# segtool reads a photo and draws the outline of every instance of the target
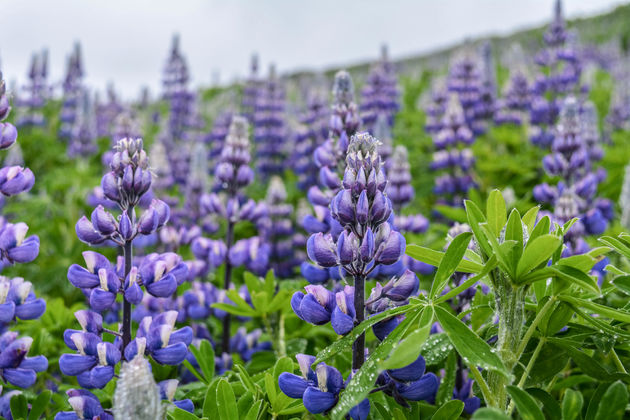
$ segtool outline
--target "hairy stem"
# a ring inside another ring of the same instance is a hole
[[[521,340],[521,333],[524,320],[524,304],[525,288],[521,287],[514,287],[508,278],[501,273],[497,273],[495,285],[496,305],[499,318],[497,346],[496,344],[497,352],[507,370],[511,372],[518,360],[517,354],[517,350]],[[507,393],[506,388],[509,383],[509,379],[497,372],[488,372],[488,384],[492,394],[495,398],[496,407],[505,411],[507,404]]]
[[[365,277],[362,275],[358,275],[354,277],[354,306],[357,322],[359,324],[364,321],[365,317]],[[362,333],[356,340],[353,345],[352,370],[360,369],[365,360],[365,333]]]
[[[132,313],[131,303],[127,301],[123,293],[123,312],[122,331],[123,351],[131,341],[131,331],[132,327],[131,320],[131,311]],[[125,280],[131,269],[133,257],[133,251],[132,240],[127,240],[123,248],[124,260],[124,272]],[[133,207],[127,208],[127,214],[129,215],[133,213]]]
[[[226,236],[226,250],[227,248],[225,263],[224,290],[228,291],[231,285],[232,267],[229,258],[229,254],[234,238],[234,223],[232,220],[228,220]],[[227,313],[223,320],[222,343],[222,352],[230,354],[230,335],[231,315]]]

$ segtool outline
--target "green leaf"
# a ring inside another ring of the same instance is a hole
[[[174,420],[199,420],[199,417],[195,416],[195,415],[177,407],[173,407],[169,409],[168,415],[169,419]]]
[[[198,372],[196,368],[187,360],[183,360],[183,364],[197,379],[204,383],[207,383],[206,379],[204,378],[202,374]]]
[[[465,206],[467,214],[468,219],[468,223],[471,229],[474,234],[475,238],[481,249],[483,253],[487,256],[492,255],[492,249],[487,239],[479,226],[487,221],[485,217],[477,205],[473,201],[469,200],[465,200]]]
[[[12,396],[10,402],[10,407],[12,415],[15,420],[26,420],[28,417],[28,407],[26,398],[21,392]]]
[[[247,391],[238,397],[237,403],[237,407],[239,414],[239,418],[243,417],[249,410],[255,400],[251,391]]]
[[[461,262],[470,242],[472,236],[472,232],[463,232],[455,237],[450,244],[442,260],[439,265],[433,281],[431,287],[429,298],[432,299],[440,293],[442,292],[450,277],[455,271],[457,267]]]
[[[415,307],[411,305],[405,305],[395,308],[389,309],[377,315],[371,317],[352,329],[350,333],[325,348],[318,353],[314,365],[327,360],[340,352],[345,350],[350,347],[358,337],[360,335],[373,325],[383,320],[399,314],[407,312]]]
[[[565,392],[562,402],[562,420],[574,420],[579,418],[582,411],[583,403],[583,397],[581,393],[570,388],[567,388]]]
[[[235,395],[230,384],[224,379],[220,379],[217,388],[217,399],[216,401],[220,420],[232,420],[238,418],[238,412]]]
[[[442,327],[445,331],[453,345],[464,360],[472,368],[479,366],[486,370],[495,371],[509,378],[510,374],[503,364],[499,357],[492,351],[489,345],[457,318],[441,307],[435,306],[435,312],[436,316]]]
[[[219,417],[217,402],[217,389],[220,379],[216,378],[208,387],[205,396],[202,409],[203,417],[215,419]]]
[[[452,351],[448,355],[445,367],[445,372],[441,381],[439,387],[436,397],[436,405],[444,404],[448,401],[452,399],[453,395],[453,390],[455,385],[457,372],[457,355]]]
[[[529,236],[528,243],[534,239],[540,236],[545,234],[549,234],[551,223],[549,216],[544,216],[536,223],[534,228],[531,232]]]
[[[512,240],[517,242],[522,248],[523,238],[523,227],[520,215],[517,209],[513,209],[510,213],[507,223],[506,228],[505,236],[505,240]]]
[[[464,402],[455,399],[448,402],[440,407],[435,413],[432,417],[432,419],[437,420],[454,420],[458,419],[464,408]]]
[[[407,246],[406,251],[407,255],[419,261],[435,266],[439,266],[445,254],[444,252],[438,251],[428,248],[412,244]],[[458,265],[455,271],[466,273],[479,273],[483,268],[482,264],[467,260],[461,260]]]
[[[587,300],[571,297],[571,296],[562,295],[557,298],[579,307],[582,307],[590,310],[603,316],[613,319],[626,323],[630,323],[630,313],[620,310],[612,308],[592,302]]]
[[[589,275],[571,266],[567,265],[556,264],[549,267],[548,268],[559,278],[571,284],[573,284],[585,291],[593,293],[598,296],[599,296],[601,292],[596,280]]]
[[[486,407],[476,410],[471,419],[474,420],[511,420],[511,417],[507,416],[504,412],[498,409],[490,407]]]
[[[427,366],[434,366],[442,363],[450,353],[453,347],[446,333],[431,334],[422,347],[420,352],[424,358]]]
[[[522,222],[527,226],[527,229],[528,233],[531,233],[535,226],[538,213],[540,209],[539,205],[528,210],[522,218]]]
[[[547,392],[542,389],[538,388],[528,388],[524,390],[543,404],[543,411],[547,416],[547,418],[554,419],[561,419],[561,410],[560,406],[554,397]]]
[[[513,279],[516,267],[513,265],[513,261],[507,254],[515,243],[513,241],[509,242],[507,246],[502,247],[492,232],[487,224],[481,224],[480,227],[486,236],[493,252],[497,259],[502,269],[510,275]]]
[[[506,223],[506,206],[505,201],[500,191],[495,189],[496,190],[491,191],[487,200],[486,211],[487,220],[490,231],[493,233],[495,238],[498,237]]]
[[[417,313],[413,316],[407,315],[406,319],[393,330],[376,348],[360,369],[355,373],[343,392],[339,401],[332,411],[331,416],[334,420],[342,420],[349,411],[366,397],[374,386],[375,379],[383,367],[383,361],[390,353],[394,347],[410,326],[415,324],[421,314]]]
[[[506,387],[510,396],[515,403],[517,409],[520,415],[523,420],[546,420],[541,410],[532,397],[526,392],[515,386],[511,385]]]
[[[383,364],[383,369],[395,369],[407,366],[416,360],[420,354],[421,348],[429,335],[433,321],[433,310],[428,307],[423,309],[416,329],[399,343],[390,354]]]
[[[52,392],[49,390],[45,390],[41,392],[33,403],[29,415],[29,420],[36,420],[40,418],[46,409],[51,400]]]
[[[234,315],[248,317],[255,317],[257,314],[254,309],[250,307],[246,309],[229,304],[225,303],[215,303],[210,306],[213,308],[220,309]]]
[[[595,418],[595,420],[616,420],[624,418],[624,414],[629,397],[627,388],[621,381],[616,381],[606,390],[599,405]]]
[[[215,354],[213,349],[210,343],[206,340],[202,340],[197,347],[193,345],[189,347],[196,360],[199,365],[207,383],[212,380],[214,376],[215,366]]]
[[[622,292],[627,295],[630,295],[630,275],[624,275],[614,278],[613,282],[612,283],[616,288]]]
[[[453,207],[445,205],[434,205],[434,209],[445,217],[456,222],[462,223],[466,223],[466,214],[465,210],[460,207]]]
[[[603,397],[609,386],[609,383],[600,383],[598,387],[596,388],[595,392],[591,394],[591,396],[586,414],[583,420],[595,420],[595,415],[596,417],[598,407]]]
[[[619,379],[623,380],[627,383],[630,383],[630,375],[622,373],[610,373],[596,360],[594,358],[579,350],[565,340],[552,337],[547,338],[547,340],[552,343],[556,344],[565,349],[572,359],[580,368],[584,374],[601,381],[608,382]]]
[[[557,236],[549,234],[545,234],[529,241],[523,252],[522,257],[519,262],[516,269],[516,277],[517,279],[521,277],[548,260],[557,248],[562,245],[562,240]]]
[[[257,420],[260,412],[261,412],[261,409],[263,402],[262,400],[257,400],[259,401],[254,402],[250,408],[247,413],[243,418],[246,420]]]
[[[617,239],[610,236],[604,236],[600,238],[599,237],[599,241],[609,246],[617,251],[617,252],[630,259],[630,248],[622,242]]]
[[[257,385],[253,381],[249,374],[241,364],[235,364],[234,369],[238,374],[238,377],[240,381],[247,390],[253,394],[251,395],[256,395],[258,391]]]

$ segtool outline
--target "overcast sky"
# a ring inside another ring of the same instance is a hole
[[[9,0],[0,0],[0,65],[9,80],[24,81],[31,53],[44,47],[50,48],[51,78],[58,81],[63,75],[66,57],[76,39],[81,41],[88,84],[101,90],[111,80],[125,97],[136,97],[142,85],[149,85],[154,93],[159,88],[162,68],[167,55],[172,34],[178,32],[181,37],[181,47],[190,65],[194,86],[209,84],[217,71],[222,82],[247,75],[251,53],[258,52],[263,70],[273,61],[281,72],[299,69],[318,69],[377,57],[381,43],[388,43],[392,58],[401,57],[449,45],[471,36],[508,33],[514,30],[547,22],[551,17],[553,0],[307,0]],[[609,10],[623,0],[565,0],[564,7],[568,17],[582,16]]]

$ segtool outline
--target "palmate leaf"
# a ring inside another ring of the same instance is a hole
[[[510,374],[503,364],[498,355],[493,352],[488,344],[460,320],[454,316],[442,307],[435,306],[435,313],[438,320],[448,336],[451,342],[466,364],[472,368],[481,367],[486,370],[495,371],[508,378]]]
[[[495,238],[498,237],[507,220],[506,215],[506,206],[505,201],[500,191],[495,189],[496,190],[491,191],[487,199],[486,214],[488,226]]]
[[[544,234],[529,241],[523,252],[523,254],[516,268],[515,278],[517,279],[525,275],[538,266],[550,259],[553,254],[562,244],[562,239],[554,235],[548,234]]]
[[[418,305],[409,304],[387,310],[369,318],[353,328],[350,333],[330,345],[318,353],[314,365],[327,360],[340,352],[350,348],[357,338],[370,327],[379,322],[390,317],[414,310]]]
[[[630,260],[630,248],[625,243],[621,241],[616,238],[609,236],[604,236],[600,238],[599,237],[599,241],[609,246]]]
[[[593,312],[606,317],[609,318],[626,323],[630,323],[630,313],[626,311],[620,309],[616,309],[606,306],[595,303],[587,300],[565,295],[558,296],[559,299],[578,307],[582,307],[588,309]]]
[[[421,314],[419,310],[414,313],[407,314],[407,318],[392,331],[376,348],[358,371],[354,375],[331,413],[331,418],[335,420],[342,420],[350,410],[368,396],[370,391],[373,387],[379,374],[383,369],[383,362],[396,346],[401,338],[412,325],[415,325]]]
[[[465,206],[469,225],[480,248],[485,255],[489,256],[493,254],[492,249],[486,237],[479,226],[487,221],[485,217],[477,205],[473,202],[469,200],[465,200]]]
[[[416,360],[420,354],[421,348],[425,342],[429,335],[433,321],[433,310],[428,307],[423,310],[418,323],[413,331],[399,343],[397,347],[392,351],[388,358],[384,363],[383,369],[395,369],[407,366]]]
[[[439,266],[446,253],[417,245],[412,244],[407,246],[406,251],[407,255],[419,261],[435,266]],[[469,260],[461,260],[454,271],[466,273],[478,273],[483,269],[483,265]]]
[[[230,384],[225,379],[221,379],[218,384],[216,394],[217,392],[217,399],[216,401],[220,420],[230,420],[238,418],[238,412],[235,395]]]
[[[464,232],[455,237],[450,244],[439,265],[430,289],[429,298],[432,299],[442,292],[452,274],[454,273],[461,262],[470,242],[472,235],[470,232]]]

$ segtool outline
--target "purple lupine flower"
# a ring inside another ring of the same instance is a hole
[[[268,341],[264,342],[260,342],[259,340],[262,334],[262,330],[256,329],[248,333],[244,327],[240,327],[235,335],[231,337],[231,349],[236,353],[238,353],[243,361],[247,362],[251,360],[254,354],[263,351],[268,351],[272,349],[271,342]]]
[[[377,384],[382,388],[384,393],[393,397],[395,401],[404,406],[410,405],[405,401],[420,401],[422,400],[432,402],[435,397],[439,385],[439,381],[435,374],[431,373],[425,373],[425,362],[421,355],[418,359],[407,366],[399,369],[387,370],[378,377]]]
[[[442,86],[438,83],[436,83],[433,88],[431,94],[431,102],[426,106],[425,111],[427,115],[425,125],[425,129],[427,132],[432,134],[440,131],[442,127],[443,118],[446,111],[449,99],[449,96],[444,86]]]
[[[265,179],[274,174],[281,174],[284,170],[288,153],[286,141],[287,133],[284,120],[285,98],[285,93],[281,82],[276,74],[275,67],[271,65],[268,79],[260,86],[257,96],[252,121],[257,160],[256,165],[257,172]]]
[[[475,138],[472,130],[466,121],[463,109],[457,97],[451,96],[448,107],[445,113],[441,129],[433,137],[433,141],[436,151],[433,155],[432,169],[445,172],[435,178],[434,193],[443,197],[440,202],[460,207],[463,203],[462,199],[467,195],[468,190],[476,185],[470,173],[475,161],[473,154],[469,147],[474,142]],[[467,92],[463,87],[462,94]]]
[[[225,111],[218,115],[215,120],[211,132],[206,137],[206,143],[208,146],[208,158],[210,162],[216,162],[221,155],[232,121],[234,113],[229,111]]]
[[[168,311],[154,317],[145,317],[140,323],[136,336],[124,350],[125,360],[131,360],[138,354],[150,355],[157,363],[169,365],[179,365],[185,358],[188,351],[188,347],[192,341],[193,334],[192,329],[188,326],[175,330],[175,324],[177,317],[177,311]]]
[[[314,372],[311,367],[316,357],[298,353],[297,358],[302,376],[298,376],[288,372],[281,373],[278,380],[280,389],[289,397],[303,400],[305,408],[312,414],[318,414],[327,412],[334,407],[338,400],[338,396],[344,385],[343,377],[339,371],[331,366],[321,363],[316,367]]]
[[[194,409],[194,405],[190,399],[176,400],[174,399],[177,388],[179,381],[175,379],[172,379],[159,382],[158,385],[161,399],[173,403],[177,407],[188,412],[193,413]]]
[[[250,76],[247,80],[243,89],[242,110],[242,115],[247,118],[250,122],[253,122],[253,115],[258,102],[258,98],[260,94],[262,81],[259,78],[258,72],[259,66],[258,54],[253,54],[251,58],[250,67]]]
[[[19,338],[16,332],[9,331],[4,333],[0,337],[0,367],[1,371],[0,376],[5,381],[19,388],[27,388],[31,386],[35,383],[37,373],[47,370],[48,366],[48,361],[44,356],[26,357],[32,344],[33,339],[29,337],[23,337]]]
[[[40,54],[33,54],[28,73],[28,83],[24,88],[25,94],[25,98],[20,98],[18,105],[23,111],[21,116],[17,122],[18,126],[44,127],[46,123],[42,110],[51,95],[51,88],[48,84],[47,80],[48,72],[48,52],[45,48]]]
[[[572,92],[578,93],[580,78],[582,70],[582,64],[574,46],[569,43],[569,37],[562,12],[561,0],[556,0],[553,19],[543,37],[545,46],[535,57],[535,61],[540,67],[540,72],[535,78],[532,91],[533,95],[531,107],[530,120],[533,127],[530,136],[530,140],[539,147],[548,148],[554,140],[553,129],[557,122],[564,97]]]
[[[68,156],[71,158],[85,158],[95,154],[98,150],[98,146],[96,143],[97,136],[96,125],[96,116],[93,103],[88,92],[84,90],[79,100],[79,105],[75,121],[71,129],[68,141]]]
[[[278,278],[291,278],[295,268],[299,263],[295,256],[293,239],[294,229],[292,218],[293,210],[293,206],[287,202],[287,192],[281,178],[275,176],[271,178],[267,192],[266,202],[268,211],[268,219],[263,223],[262,234],[270,248],[269,259],[269,266]]]
[[[381,56],[378,62],[372,67],[361,92],[362,99],[360,108],[361,112],[361,118],[364,124],[366,130],[376,135],[375,127],[380,115],[383,114],[388,125],[393,127],[394,116],[400,107],[398,98],[399,92],[397,85],[397,78],[394,64],[390,62],[388,55],[388,48],[384,44],[381,49]],[[382,156],[383,160],[386,160],[386,156]]]
[[[306,231],[312,233],[321,232],[326,233],[332,231],[335,227],[336,222],[330,216],[329,206],[335,194],[341,187],[341,177],[350,137],[355,133],[360,123],[357,106],[354,102],[354,88],[352,79],[346,71],[341,71],[336,74],[333,89],[334,102],[329,124],[329,138],[314,151],[313,158],[316,164],[320,169],[319,178],[320,186],[312,186],[309,190],[307,196],[314,208],[315,218],[307,217],[301,222]],[[335,235],[339,234],[341,229],[336,229]]]
[[[59,360],[59,366],[62,373],[69,376],[77,376],[78,381],[81,386],[88,389],[97,388],[103,388],[114,376],[114,371],[115,367],[121,360],[120,342],[114,343],[103,342],[100,336],[93,333],[81,332],[73,332],[69,337],[72,349],[78,351],[78,354],[63,354]]]
[[[472,389],[473,381],[469,379],[466,369],[461,369],[458,373],[457,382],[453,391],[453,399],[457,399],[464,402],[464,411],[468,414],[472,414],[480,407],[481,403],[480,399],[472,394]]]
[[[542,184],[535,187],[534,194],[535,198],[554,207],[552,220],[562,224],[576,217],[580,218],[565,235],[566,248],[565,255],[572,255],[588,251],[588,247],[582,236],[588,234],[602,234],[613,216],[610,205],[607,200],[597,199],[597,186],[602,181],[597,172],[593,172],[593,165],[601,156],[598,142],[599,136],[594,120],[592,105],[586,105],[586,112],[581,109],[576,99],[570,96],[563,103],[554,139],[551,148],[551,153],[544,157],[543,166],[547,173],[562,178],[556,186]]]
[[[87,390],[77,389],[70,389],[65,393],[69,396],[68,401],[73,411],[58,412],[55,417],[55,420],[75,420],[88,419],[113,420],[114,416],[110,412],[105,410],[96,396]]]
[[[70,56],[67,63],[66,74],[62,85],[63,89],[63,93],[62,108],[60,114],[61,123],[58,134],[60,138],[66,141],[69,140],[72,134],[72,130],[77,120],[78,112],[80,106],[84,88],[82,84],[82,79],[84,75],[80,43],[76,43]]]
[[[5,265],[17,263],[27,263],[33,261],[39,253],[39,237],[36,235],[26,236],[29,227],[24,223],[20,222],[15,224],[7,223],[2,220],[5,223],[0,226],[0,254],[2,263]]]
[[[327,124],[330,111],[326,104],[325,97],[317,92],[312,92],[307,99],[307,107],[300,119],[301,126],[295,134],[295,139],[294,150],[292,154],[293,167],[294,171],[298,177],[298,187],[303,190],[307,190],[312,186],[317,185],[319,168],[313,159],[313,153],[326,139],[328,135],[328,128]]]
[[[24,320],[29,320],[36,319],[42,316],[46,309],[46,303],[44,299],[37,298],[32,290],[32,283],[24,280],[23,278],[17,277],[10,279],[0,275],[0,323],[6,324],[16,318]]]
[[[466,51],[462,56],[456,57],[449,69],[449,74],[447,82],[448,91],[456,95],[462,110],[464,122],[475,136],[481,134],[485,131],[485,125],[482,120],[477,118],[476,109],[480,102],[482,86],[482,76],[478,58],[469,51]]]
[[[187,62],[180,49],[179,42],[179,35],[174,35],[171,47],[163,73],[163,98],[169,102],[169,117],[164,126],[161,135],[161,140],[170,152],[168,156],[173,178],[178,185],[186,185],[189,168],[189,163],[192,151],[188,141],[186,141],[185,136],[193,106],[195,95],[187,89],[190,77]]]

